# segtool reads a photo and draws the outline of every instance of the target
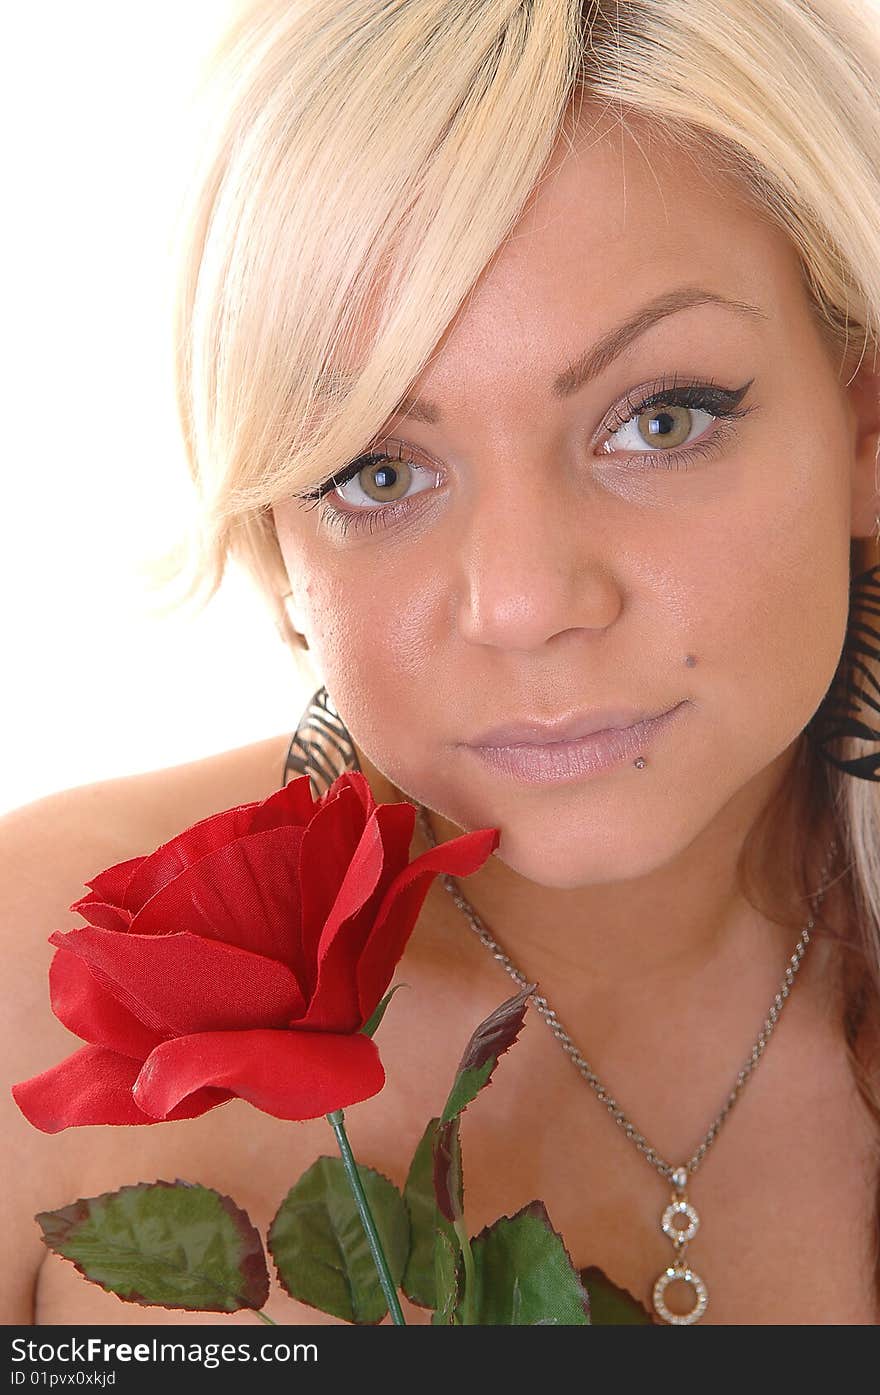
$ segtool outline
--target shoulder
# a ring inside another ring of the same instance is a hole
[[[12,844],[34,846],[61,833],[65,838],[65,849],[75,857],[82,848],[125,844],[131,857],[164,840],[187,825],[224,808],[265,798],[282,785],[284,761],[293,734],[289,732],[187,762],[142,773],[123,775],[61,790],[0,815],[0,854]]]

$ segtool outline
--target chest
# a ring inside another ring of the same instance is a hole
[[[880,1321],[876,1274],[879,1155],[877,1123],[857,1090],[843,1044],[830,1027],[811,1017],[805,1000],[765,1052],[688,1182],[687,1197],[700,1222],[687,1250],[687,1262],[706,1284],[709,1298],[703,1324],[873,1324]],[[673,1196],[671,1186],[644,1154],[649,1146],[674,1167],[686,1163],[698,1151],[737,1077],[717,1061],[730,1051],[698,1053],[672,1070],[660,1059],[628,1062],[628,1073],[602,1072],[603,1083],[644,1139],[643,1149],[626,1134],[536,1014],[529,1014],[526,1029],[461,1119],[466,1216],[470,1235],[535,1199],[542,1200],[577,1269],[596,1265],[653,1312],[653,1285],[677,1254],[660,1221]],[[426,1099],[424,1071],[448,1080],[453,1074],[427,1036],[407,1082],[401,1090],[397,1137],[405,1137],[417,1096]],[[669,1307],[682,1312],[692,1308],[695,1295],[674,1284],[668,1291]],[[412,1151],[397,1156],[385,1144],[384,1161],[402,1182]],[[363,1148],[375,1156],[396,1130],[373,1136],[365,1126]],[[446,1091],[441,1091],[431,1112],[439,1113]]]
[[[876,1132],[871,1119],[843,1076],[828,1090],[803,1088],[782,1104],[773,1085],[784,1064],[777,1058],[777,1070],[741,1097],[687,1184],[686,1198],[696,1215],[697,1227],[685,1250],[687,1265],[701,1277],[709,1294],[703,1323],[733,1325],[874,1323],[880,1320],[875,1277],[878,1178]],[[585,1084],[577,1108],[571,1093],[560,1091],[568,1110],[549,1119],[547,1110],[526,1110],[519,1127],[493,1130],[487,1121],[464,1134],[466,1197],[471,1232],[539,1196],[578,1269],[596,1265],[652,1312],[654,1283],[676,1258],[676,1247],[661,1223],[673,1197],[673,1189]],[[691,1158],[705,1138],[704,1127],[678,1134],[673,1119],[665,1133],[650,1110],[632,1108],[633,1123],[645,1129],[646,1139],[674,1167]],[[672,1311],[683,1313],[694,1307],[695,1292],[673,1283],[666,1296]]]
[[[792,1014],[756,1068],[688,1184],[688,1199],[700,1218],[686,1257],[709,1291],[703,1324],[873,1324],[879,1320],[874,1274],[878,1177],[877,1129],[855,1086],[841,1044],[808,1017]],[[531,1012],[517,1042],[499,1062],[492,1079],[461,1117],[466,1222],[470,1234],[540,1198],[577,1269],[597,1266],[651,1310],[654,1283],[674,1257],[674,1246],[661,1229],[661,1217],[671,1198],[671,1187],[618,1125],[537,1015]],[[95,1149],[79,1195],[93,1195],[137,1178],[177,1176],[216,1187],[244,1206],[264,1236],[283,1195],[317,1156],[337,1153],[332,1131],[323,1119],[288,1125],[235,1102],[197,1120],[174,1126],[94,1132]],[[378,1096],[346,1111],[346,1125],[356,1157],[402,1186],[423,1127],[442,1110],[465,1040],[482,1013],[472,1001],[451,1014],[446,998],[441,1021],[418,1005],[444,997],[422,991],[387,1017],[379,1032],[388,1084]],[[619,1078],[604,1081],[656,1151],[676,1167],[696,1152],[733,1082],[700,1054],[671,1068],[660,1059],[629,1061]],[[157,1311],[124,1305],[82,1280],[72,1266],[49,1255],[41,1271],[39,1321],[155,1321]],[[313,1309],[291,1318],[289,1299],[275,1284],[266,1311],[280,1323],[323,1321]],[[673,1312],[691,1308],[694,1295],[671,1285],[667,1298]],[[406,1304],[407,1322],[426,1322],[430,1315]],[[500,1000],[494,983],[490,1007]]]

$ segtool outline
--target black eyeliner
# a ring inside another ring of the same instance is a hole
[[[369,465],[383,463],[394,458],[382,451],[369,451],[357,457],[335,474],[311,489],[297,494],[296,497],[305,501],[319,501],[327,493],[340,487]]]
[[[723,388],[714,382],[696,383],[680,383],[674,378],[642,399],[628,394],[614,422],[606,424],[605,429],[614,431],[635,415],[642,414],[653,406],[665,403],[705,410],[716,416],[726,416],[733,413],[755,379],[750,379],[738,389],[731,390]]]
[[[661,386],[645,397],[633,398],[628,394],[614,423],[605,425],[604,429],[613,432],[633,417],[661,403],[707,410],[714,416],[725,417],[740,415],[736,409],[755,378],[749,379],[740,389],[728,390],[710,381],[681,383],[675,374],[670,380],[661,380]],[[396,458],[384,450],[371,450],[358,456],[334,474],[309,490],[294,495],[306,503],[318,503],[327,494],[341,487],[368,466],[388,462]]]

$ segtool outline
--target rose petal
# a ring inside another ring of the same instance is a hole
[[[247,834],[256,803],[252,802],[231,808],[209,816],[186,828],[142,859],[129,881],[119,904],[136,914],[153,896],[184,871],[212,852]]]
[[[303,775],[276,790],[254,809],[248,832],[255,833],[282,826],[295,826],[305,828],[315,814],[316,805],[312,797],[309,775]]]
[[[98,901],[135,912],[186,865],[198,860],[208,852],[247,833],[291,825],[306,827],[319,805],[312,800],[309,776],[305,775],[288,783],[262,801],[253,801],[210,815],[188,827],[149,854],[136,856],[102,870],[84,884],[93,890],[68,908],[82,913],[82,907]],[[367,782],[360,772],[345,772],[321,798],[325,800],[349,783],[355,786],[368,814],[375,805]],[[148,864],[133,885],[132,877],[142,864]]]
[[[372,816],[323,930],[318,952],[318,981],[305,1016],[297,1026],[320,1030],[355,1031],[363,1024],[357,985],[357,964],[386,891],[400,868],[407,863],[416,812],[410,803],[379,805]]]
[[[307,976],[304,987],[308,999],[314,989],[316,980],[316,957],[323,927],[332,910],[348,868],[355,858],[365,829],[363,804],[355,788],[341,781],[335,782],[335,797],[322,805],[304,832],[300,854],[300,883],[302,900],[301,935],[304,970]],[[352,893],[356,895],[361,878],[356,874],[351,880]],[[377,839],[376,831],[367,832],[368,839]]]
[[[68,1030],[89,1043],[108,1048],[141,1063],[164,1036],[149,1029],[136,1017],[106,988],[99,983],[83,959],[63,947],[57,949],[49,969],[50,998],[53,1012]]]
[[[133,1098],[132,1089],[141,1068],[140,1063],[99,1046],[88,1045],[39,1075],[14,1085],[11,1090],[16,1103],[31,1124],[44,1132],[55,1133],[72,1126],[107,1124],[156,1124],[158,1120],[140,1109]],[[166,1116],[167,1121],[197,1117],[232,1097],[231,1093],[218,1089],[204,1089],[192,1093]]]
[[[357,794],[362,804],[365,820],[373,813],[377,806],[367,779],[361,771],[346,770],[334,780],[330,787],[320,796],[318,803],[321,807],[330,802],[345,788],[352,788]]]
[[[208,940],[187,933],[162,936],[121,935],[90,926],[64,933],[56,932],[49,941],[83,958],[100,984],[151,1030],[163,1035],[283,1025],[304,1012],[305,1004],[294,976],[283,964],[214,940]]]
[[[134,1086],[134,1096],[141,1108],[161,1118],[192,1092],[215,1086],[227,1090],[272,1116],[292,1120],[311,1119],[370,1097],[382,1089],[386,1077],[374,1042],[363,1034],[344,1035],[290,1030],[258,1030],[239,1032],[206,1033],[172,1039],[157,1046],[146,1061]]]
[[[470,832],[425,851],[405,866],[388,889],[360,958],[357,971],[357,980],[362,1022],[368,1019],[387,988],[395,968],[402,955],[434,876],[440,872],[456,876],[467,875],[479,869],[500,842],[500,829],[492,828]]]
[[[80,908],[93,902],[109,903],[118,907],[122,906],[127,886],[135,870],[144,860],[144,856],[138,856],[110,866],[97,874],[85,883],[93,891],[70,906],[69,910],[82,912]]]
[[[101,901],[96,898],[92,899],[86,897],[68,908],[82,915],[93,925],[120,933],[127,933],[132,923],[132,912]]]
[[[131,922],[131,933],[159,936],[184,931],[241,948],[288,965],[303,984],[305,971],[300,946],[300,915],[299,854],[302,830],[290,826],[275,828],[245,836],[206,855],[200,862],[187,868],[149,900]]]

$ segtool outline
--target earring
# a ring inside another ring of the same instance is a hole
[[[325,686],[321,685],[312,696],[299,722],[288,749],[283,770],[282,787],[298,776],[308,774],[313,799],[319,798],[339,776],[347,771],[361,771],[360,763],[350,734],[335,708]]]
[[[880,565],[876,565],[854,579],[851,588],[850,612],[843,652],[835,678],[807,730],[821,756],[845,774],[880,782],[880,668],[869,667],[871,661],[880,666]],[[872,753],[844,760],[830,753],[826,745],[846,737],[878,742],[878,749]]]

